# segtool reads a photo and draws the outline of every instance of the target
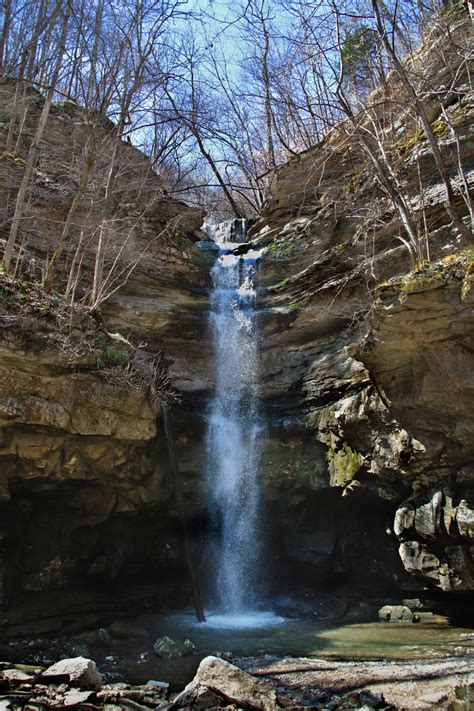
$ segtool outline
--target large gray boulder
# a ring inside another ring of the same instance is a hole
[[[229,703],[235,704],[239,707],[256,711],[274,711],[281,706],[275,690],[268,681],[256,678],[227,662],[214,656],[207,656],[200,664],[193,680],[180,695],[184,701],[196,695],[196,700],[207,691],[213,692]]]
[[[61,679],[66,678],[71,686],[77,687],[84,690],[100,690],[102,686],[102,678],[100,674],[97,670],[95,662],[93,660],[78,656],[80,657],[65,659],[58,662],[44,671],[42,675],[48,679]]]

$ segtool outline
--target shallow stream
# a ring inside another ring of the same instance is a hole
[[[438,659],[454,654],[462,656],[474,653],[474,633],[472,629],[450,626],[445,617],[435,617],[432,622],[412,623],[384,623],[376,622],[349,624],[326,624],[306,619],[289,619],[266,613],[255,613],[239,618],[233,616],[209,615],[206,623],[198,624],[191,613],[142,618],[138,624],[145,624],[151,639],[129,640],[116,640],[113,651],[93,650],[100,670],[118,673],[132,683],[143,683],[151,679],[168,681],[173,689],[179,689],[191,680],[201,659],[209,654],[221,656],[230,660],[241,657],[261,657],[266,655],[274,657],[301,656],[347,660],[373,659]],[[154,641],[164,635],[179,640],[190,639],[196,647],[196,653],[190,656],[171,660],[159,659],[154,653],[152,647]]]

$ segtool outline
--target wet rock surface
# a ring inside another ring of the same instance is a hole
[[[156,641],[153,647],[155,654],[160,657],[167,659],[178,658],[190,655],[196,650],[195,646],[191,640],[187,639],[183,641],[171,639],[169,636],[163,636]]]
[[[457,658],[413,663],[384,661],[360,663],[342,662],[331,662],[317,659],[295,658],[279,660],[242,660],[242,665],[253,674],[271,680],[281,691],[285,690],[295,705],[317,709],[358,709],[362,708],[401,709],[419,711],[436,708],[468,709],[470,696],[474,686],[474,674],[471,659],[461,660]]]
[[[62,671],[84,669],[84,663],[88,662],[86,675],[78,674],[73,686],[56,676],[48,677],[42,667],[9,666],[0,662],[0,699],[4,710],[24,707],[40,709],[55,708],[102,708],[110,710],[116,708],[202,711],[217,708],[275,711],[280,708],[295,709],[393,709],[421,711],[439,708],[461,711],[468,709],[474,684],[472,658],[448,657],[442,660],[419,660],[415,662],[345,662],[296,657],[283,659],[269,656],[258,658],[236,658],[232,664],[213,656],[203,659],[193,680],[179,693],[168,693],[167,683],[150,680],[147,684],[133,685],[120,681],[103,683],[100,687],[89,689],[92,660],[70,659],[59,662]]]

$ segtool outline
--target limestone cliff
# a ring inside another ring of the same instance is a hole
[[[403,145],[397,164],[404,191],[419,220],[424,218],[432,263],[413,270],[406,248],[398,239],[403,230],[398,213],[380,190],[355,138],[341,125],[312,150],[295,157],[277,171],[266,207],[249,236],[253,243],[268,246],[262,262],[260,304],[264,320],[263,389],[274,431],[264,465],[280,509],[284,509],[281,536],[289,556],[314,566],[314,580],[323,561],[329,573],[349,572],[350,566],[340,558],[360,560],[360,574],[376,566],[381,548],[383,564],[377,575],[404,581],[402,566],[385,555],[397,544],[404,568],[418,580],[448,590],[473,590],[474,482],[474,423],[472,417],[472,248],[452,229],[444,207],[444,191],[424,137],[413,132],[408,113],[397,115],[391,146],[395,152]],[[440,130],[440,146],[451,176],[457,175],[455,138],[442,128],[441,106],[431,88],[452,70],[436,53],[445,42],[434,28],[429,55],[424,49],[415,61],[422,64],[427,113]],[[459,137],[461,159],[469,185],[474,183],[472,89],[468,78],[459,68],[458,100],[445,103]],[[429,196],[422,205],[420,178],[429,184]],[[459,189],[456,202],[461,215],[468,213]],[[456,25],[460,41],[466,41],[462,21]],[[335,503],[335,489],[345,498]],[[397,91],[396,79],[392,77],[394,96]]]
[[[448,592],[474,589],[472,554],[474,468],[472,401],[472,259],[468,246],[451,227],[444,206],[444,191],[427,145],[407,114],[396,116],[392,150],[414,213],[425,219],[432,263],[414,271],[400,236],[402,228],[396,211],[380,190],[358,146],[343,126],[333,130],[319,146],[290,160],[276,172],[265,208],[248,236],[252,244],[267,247],[261,263],[258,302],[262,332],[261,392],[268,421],[261,466],[268,536],[267,551],[276,587],[344,583],[388,591],[428,585]],[[0,585],[8,633],[20,633],[26,620],[34,631],[81,625],[146,595],[158,597],[158,606],[186,591],[176,513],[156,404],[150,401],[146,386],[130,387],[129,368],[140,368],[140,360],[163,352],[172,384],[182,398],[173,413],[184,486],[186,512],[198,553],[207,516],[203,486],[203,423],[213,378],[207,323],[212,250],[202,249],[201,212],[168,197],[145,157],[127,142],[119,144],[117,194],[109,266],[119,263],[122,275],[94,312],[40,294],[28,279],[38,278],[61,236],[61,227],[75,194],[87,140],[93,129],[101,152],[58,273],[63,286],[74,266],[76,300],[87,300],[93,277],[98,244],[82,241],[84,231],[94,236],[103,218],[103,187],[110,149],[110,122],[93,120],[78,107],[69,103],[53,107],[40,154],[22,233],[21,279],[2,279],[0,322]],[[455,69],[455,58],[439,67],[434,50],[427,65],[425,101],[450,173],[457,174],[456,142],[442,116],[436,91]],[[30,99],[16,153],[0,157],[5,215],[9,217],[43,97],[25,86]],[[446,98],[445,107],[459,137],[463,166],[471,187],[474,180],[472,91],[466,71],[458,71],[456,101]],[[3,130],[9,125],[13,87],[7,80],[0,82]],[[23,606],[35,593],[46,605]],[[152,583],[149,593],[137,592],[136,584]],[[74,261],[80,244],[84,251],[79,269]],[[77,620],[77,609],[87,609],[91,617]],[[430,187],[420,196],[419,175]],[[458,189],[457,208],[466,212]],[[135,254],[144,257],[130,270]]]
[[[41,276],[47,259],[60,241],[62,226],[77,190],[87,141],[93,131],[99,154],[56,276],[63,291],[81,246],[81,261],[75,277],[75,301],[87,303],[97,252],[97,231],[103,217],[103,189],[112,143],[112,123],[95,119],[72,103],[53,105],[42,144],[21,236],[21,278],[0,277],[0,597],[9,612],[5,620],[12,628],[29,614],[40,631],[62,623],[83,624],[69,595],[57,597],[55,622],[50,601],[28,613],[17,605],[37,593],[68,590],[80,596],[76,605],[105,610],[129,603],[137,584],[153,582],[152,596],[166,582],[164,593],[181,574],[180,540],[172,490],[167,471],[167,455],[156,407],[149,400],[142,370],[154,355],[162,352],[175,386],[185,398],[209,388],[208,343],[203,337],[210,259],[194,244],[200,239],[201,211],[168,197],[145,156],[125,141],[118,146],[117,194],[105,268],[113,274],[105,297],[94,313],[63,298],[45,295],[33,282]],[[44,98],[25,84],[23,95],[27,105],[22,133],[14,154],[3,154],[0,159],[0,177],[5,218],[11,213],[28,149]],[[15,84],[5,79],[0,83],[2,129],[0,141],[5,141],[12,110]],[[4,220],[1,237],[6,239],[8,223]]]

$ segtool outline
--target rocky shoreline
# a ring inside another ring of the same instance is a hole
[[[275,711],[280,708],[296,710],[351,709],[362,711],[373,709],[420,711],[427,709],[469,709],[474,687],[473,648],[469,653],[451,654],[442,659],[431,659],[412,661],[340,661],[312,658],[279,658],[270,656],[234,659],[234,664],[215,656],[205,657],[201,662],[194,678],[180,693],[169,693],[167,681],[150,680],[145,684],[133,686],[124,682],[107,682],[98,671],[94,661],[83,657],[62,660],[48,668],[35,665],[0,663],[0,709],[4,710],[22,708],[28,709],[73,708],[114,710],[119,709],[170,711],[174,709],[197,711],[216,709],[250,709],[256,711]]]

